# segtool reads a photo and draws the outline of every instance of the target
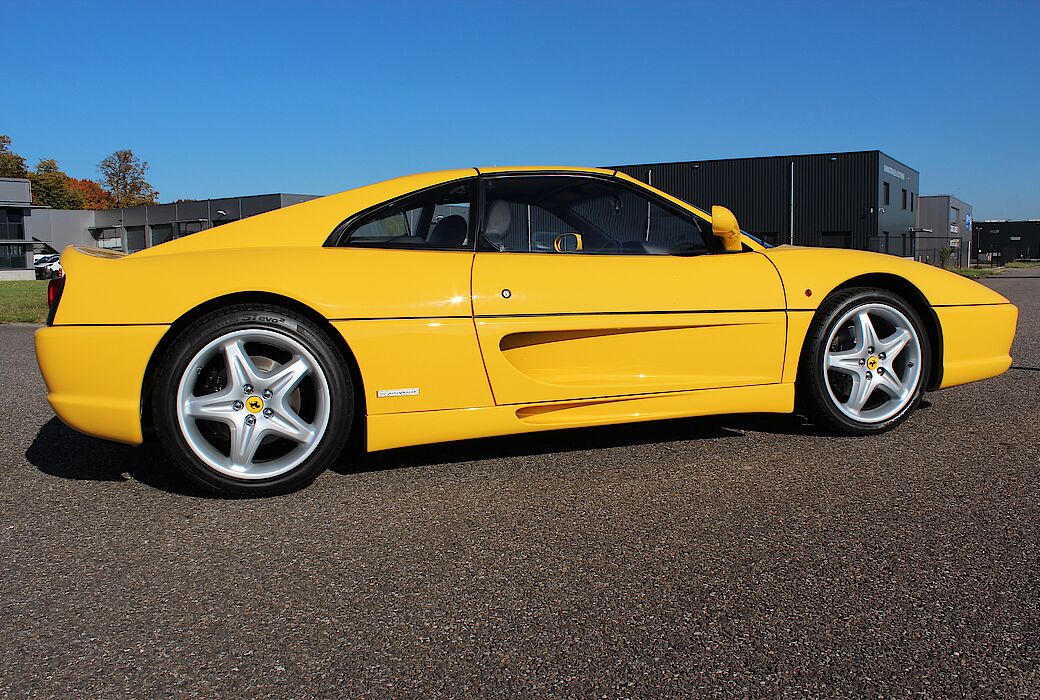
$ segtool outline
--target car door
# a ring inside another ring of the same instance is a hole
[[[755,252],[714,253],[710,231],[695,215],[646,190],[609,176],[567,173],[504,173],[483,176],[482,230],[473,266],[472,289],[475,327],[493,394],[497,404],[519,404],[768,384],[780,382],[786,338],[785,297],[778,273],[764,256]]]

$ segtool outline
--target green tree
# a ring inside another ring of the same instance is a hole
[[[940,266],[943,268],[947,268],[953,252],[951,247],[943,247],[938,251]]]
[[[28,175],[25,158],[11,151],[10,146],[12,141],[10,137],[5,135],[0,134],[0,177],[24,178]]]
[[[129,149],[115,151],[98,165],[103,184],[112,195],[117,207],[128,207],[156,203],[159,193],[144,179],[150,164],[141,160]]]
[[[29,174],[32,184],[33,204],[41,206],[45,206],[57,209],[82,209],[84,204],[82,194],[68,185],[69,178],[59,167],[55,159],[41,159],[37,164],[33,173]]]

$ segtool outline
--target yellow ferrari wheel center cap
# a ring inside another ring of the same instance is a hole
[[[866,364],[867,369],[873,371],[877,369],[879,362],[877,356],[872,356],[867,359]]]
[[[259,396],[250,396],[245,403],[247,410],[255,414],[261,412],[264,407],[264,402]]]

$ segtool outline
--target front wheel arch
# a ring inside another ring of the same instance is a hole
[[[257,291],[245,291],[226,295],[209,300],[187,311],[171,324],[154,349],[145,370],[141,394],[141,412],[142,430],[155,427],[152,412],[152,394],[155,384],[157,368],[169,347],[186,327],[190,326],[194,321],[218,309],[237,304],[254,303],[276,306],[302,315],[319,327],[342,356],[350,372],[351,379],[357,389],[354,393],[354,420],[349,444],[359,435],[363,443],[366,427],[366,414],[364,385],[358,362],[348,343],[326,318],[309,306],[289,297],[269,292]]]
[[[942,384],[943,370],[942,362],[943,354],[943,341],[941,325],[938,318],[924,294],[913,283],[899,276],[885,273],[870,273],[849,279],[831,291],[821,302],[820,308],[827,297],[851,288],[870,287],[883,289],[898,296],[911,306],[921,319],[928,335],[931,365],[931,369],[926,386],[930,392],[936,389]],[[799,356],[804,350],[804,340]]]
[[[849,420],[847,412],[837,405],[838,400],[830,388],[827,366],[819,373],[821,358],[820,342],[829,347],[835,327],[849,310],[869,306],[887,307],[902,315],[902,321],[915,327],[922,349],[914,361],[931,362],[934,356],[926,320],[904,296],[885,288],[851,285],[828,294],[814,314],[801,347],[796,384],[796,412],[813,418],[816,423],[843,435],[866,435],[885,431],[905,420],[919,403],[928,389],[927,377],[935,375],[933,367],[916,384],[917,388],[894,414],[863,418],[856,416]],[[859,365],[863,367],[865,354],[859,356]],[[846,354],[847,350],[840,348],[836,352]],[[868,362],[866,370],[875,369]],[[885,366],[890,371],[894,371],[894,366]],[[876,341],[885,337],[873,336]],[[866,380],[871,381],[868,370]]]

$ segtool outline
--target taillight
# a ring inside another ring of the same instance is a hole
[[[64,277],[60,277],[58,278],[54,278],[49,281],[48,288],[48,306],[53,307],[60,297],[62,289],[64,285]]]
[[[58,305],[60,301],[65,284],[66,279],[63,275],[62,277],[54,278],[49,281],[47,294],[49,310],[47,321],[47,325],[53,325],[54,319]]]

